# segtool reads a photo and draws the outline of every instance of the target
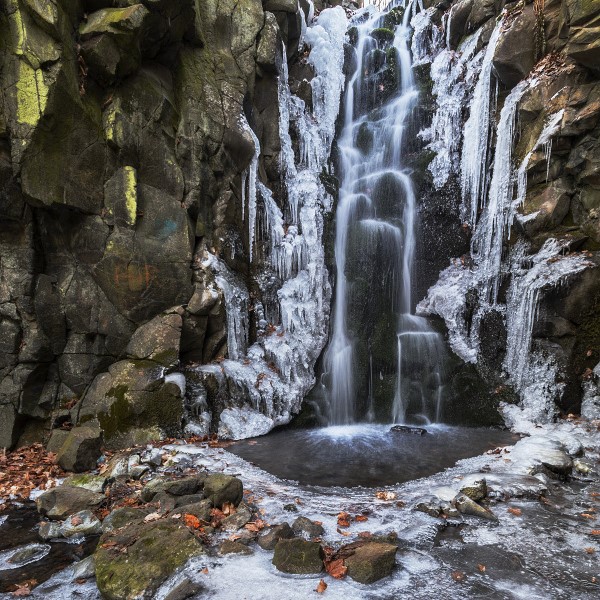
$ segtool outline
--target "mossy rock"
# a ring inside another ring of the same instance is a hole
[[[364,154],[368,154],[371,150],[373,145],[373,134],[369,126],[369,122],[363,122],[360,126],[357,135],[355,143],[357,148],[361,150]]]
[[[310,542],[299,538],[294,539],[283,539],[277,542],[272,562],[279,571],[292,574],[315,574],[320,573],[323,569],[323,564],[324,552],[320,544],[316,542]]]
[[[103,597],[109,600],[132,600],[143,597],[152,597],[160,585],[171,575],[191,558],[205,552],[202,545],[188,528],[173,520],[162,520],[147,524],[135,524],[103,535],[100,540],[98,549],[94,555],[97,585]]]
[[[356,46],[356,45],[358,41],[358,28],[354,26],[350,27],[347,31],[348,40],[351,45]]]
[[[386,29],[393,30],[394,28],[402,23],[404,16],[405,9],[401,7],[396,7],[391,9],[388,13],[384,15],[381,22],[381,26]]]
[[[394,40],[395,34],[393,30],[383,27],[374,29],[369,35],[374,39],[381,45],[386,45],[391,44]]]
[[[395,556],[398,549],[396,545],[376,542],[364,544],[356,549],[353,555],[345,560],[345,564],[348,569],[348,576],[360,583],[367,584],[373,583],[391,574],[395,564]]]

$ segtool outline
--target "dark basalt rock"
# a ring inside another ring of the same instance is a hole
[[[391,427],[390,431],[396,433],[402,433],[416,435],[421,436],[426,434],[427,430],[423,428],[413,426],[403,425],[396,425]]]

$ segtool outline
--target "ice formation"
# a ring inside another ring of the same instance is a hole
[[[347,24],[344,9],[338,7],[322,11],[314,23],[307,29],[304,40],[310,49],[309,60],[316,72],[313,87],[314,116],[308,113],[303,101],[290,94],[285,53],[280,68],[279,91],[282,178],[289,202],[283,212],[269,189],[258,178],[255,163],[258,159],[259,145],[255,135],[251,133],[257,153],[248,170],[247,199],[251,249],[256,234],[266,249],[256,282],[279,282],[275,306],[251,305],[249,293],[244,283],[221,261],[208,253],[204,257],[204,268],[214,273],[216,284],[224,295],[227,317],[228,358],[217,364],[204,365],[197,368],[202,379],[216,381],[218,402],[222,405],[218,431],[221,437],[241,438],[264,434],[275,426],[289,421],[293,413],[298,411],[304,396],[314,383],[314,365],[326,341],[331,293],[322,242],[324,216],[331,208],[332,201],[320,179],[321,172],[327,167],[344,79],[343,71],[345,35]],[[203,430],[213,417],[207,410],[206,393],[201,384],[189,393],[197,414],[187,429]],[[256,319],[257,341],[249,346],[249,322],[251,311]],[[300,160],[295,160],[290,131],[293,127],[299,140]]]

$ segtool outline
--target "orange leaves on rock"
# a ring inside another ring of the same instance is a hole
[[[223,515],[228,516],[233,514],[237,512],[237,511],[236,507],[231,503],[228,502],[224,503],[221,510],[223,514]]]
[[[258,519],[254,521],[248,523],[243,527],[247,530],[256,533],[265,528],[267,524],[265,521]]]
[[[316,588],[315,591],[320,594],[324,593],[328,586],[327,585],[323,579],[321,579]]]
[[[201,523],[198,517],[188,513],[187,513],[183,515],[183,521],[185,525],[193,529],[200,529],[201,527]]]
[[[364,515],[356,515],[353,519],[357,522],[364,522],[368,521],[368,517]]]
[[[596,535],[600,535],[600,529],[595,529],[591,531],[591,535],[598,536]]]
[[[346,512],[340,512],[337,517],[337,521],[338,527],[345,528],[349,527],[351,522],[352,518],[350,514]]]
[[[516,516],[521,516],[522,514],[522,510],[518,508],[514,508],[512,507],[507,509],[508,512]]]
[[[210,526],[216,529],[221,526],[221,522],[226,516],[224,512],[218,509],[214,508],[210,512],[211,517]]]
[[[347,572],[347,568],[344,563],[344,559],[338,558],[325,563],[325,567],[328,574],[336,579],[342,579],[346,576]]]
[[[72,526],[77,526],[83,524],[83,519],[77,515],[75,515],[71,517],[70,521]]]
[[[467,577],[465,573],[461,571],[453,571],[451,574],[452,579],[456,582],[461,583],[465,581]]]

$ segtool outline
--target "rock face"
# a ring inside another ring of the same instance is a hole
[[[52,3],[11,1],[0,9],[0,268],[0,447],[12,447],[26,431],[38,431],[38,439],[63,422],[100,425],[108,447],[120,447],[181,432],[185,389],[168,382],[168,370],[189,359],[203,364],[228,355],[226,308],[212,271],[201,266],[203,251],[227,254],[226,260],[243,279],[249,274],[248,229],[241,215],[242,178],[255,152],[245,121],[248,114],[271,168],[264,182],[279,185],[279,143],[276,77],[282,40],[287,44],[290,62],[297,60],[303,18],[297,2],[273,2],[266,13],[260,0],[246,0],[119,3],[61,0]],[[269,115],[260,116],[265,105],[272,107]]]

